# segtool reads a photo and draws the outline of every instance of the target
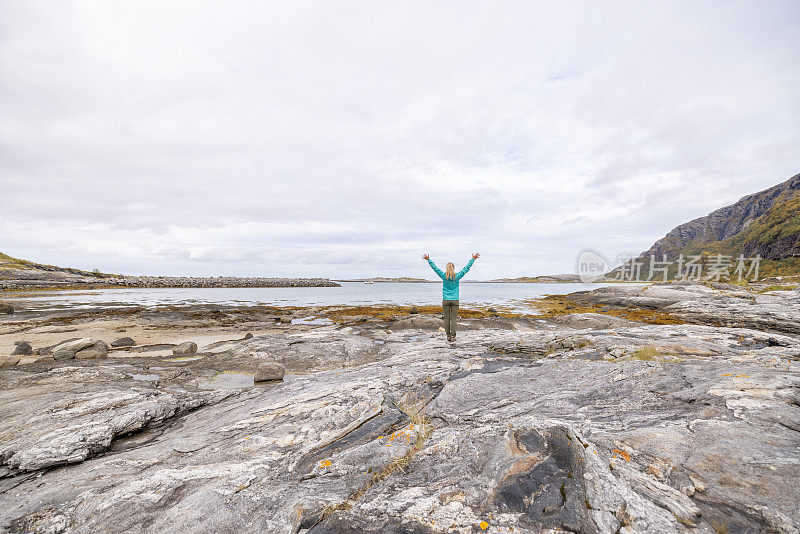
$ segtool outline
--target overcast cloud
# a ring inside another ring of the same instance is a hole
[[[800,3],[795,1],[709,2],[279,2],[4,1],[0,5],[0,251],[40,262],[137,274],[275,275],[349,277],[379,275],[431,276],[420,254],[462,265],[476,249],[484,255],[475,278],[571,272],[577,252],[589,246],[609,256],[642,251],[673,227],[800,173]]]

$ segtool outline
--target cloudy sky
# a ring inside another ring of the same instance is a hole
[[[0,6],[0,252],[47,263],[138,274],[264,275],[353,277],[375,275],[430,276],[421,254],[462,265],[474,250],[483,253],[475,278],[573,272],[576,253],[589,246],[609,256],[643,251],[674,226],[800,173],[800,4],[796,0],[737,2],[384,2],[221,2],[3,1]]]

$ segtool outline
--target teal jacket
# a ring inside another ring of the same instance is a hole
[[[467,265],[459,272],[455,274],[455,279],[447,279],[445,273],[435,265],[434,261],[428,260],[430,266],[443,281],[443,300],[459,300],[459,285],[460,279],[469,271],[475,260],[471,258]]]

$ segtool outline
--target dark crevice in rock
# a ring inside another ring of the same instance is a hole
[[[210,404],[204,404],[183,412],[178,413],[168,418],[151,422],[140,429],[126,434],[117,436],[105,453],[105,455],[112,455],[132,450],[149,444],[156,440],[179,423],[186,416],[205,407],[210,406]]]
[[[15,476],[0,477],[0,494],[8,492],[21,484],[38,476],[42,473],[42,471],[29,473],[29,472],[19,474]]]
[[[390,434],[408,423],[408,417],[396,407],[386,406],[381,411],[341,437],[304,455],[297,464],[296,471],[302,474],[297,479],[304,480],[312,477],[309,473],[318,462],[341,451],[373,440],[382,435]]]
[[[14,485],[24,482],[28,478],[23,478],[16,482],[18,477],[26,477],[29,473],[36,476],[97,458],[122,453],[151,443],[179,421],[186,416],[205,407],[216,404],[236,394],[232,392],[228,396],[208,402],[202,402],[196,406],[191,406],[180,409],[170,416],[162,419],[151,420],[139,428],[127,432],[114,435],[108,446],[104,447],[99,444],[84,459],[77,461],[66,461],[43,468],[31,471],[20,471],[5,465],[0,466],[8,470],[4,474],[0,474],[0,482],[7,478],[15,481]],[[147,438],[138,441],[136,438],[143,435]],[[9,458],[3,458],[4,463]]]
[[[387,396],[380,412],[367,419],[355,428],[333,441],[306,454],[298,463],[296,469],[298,473],[305,473],[298,478],[304,480],[312,477],[309,473],[318,462],[343,450],[374,440],[379,436],[389,434],[406,426],[409,422],[409,417],[397,406],[400,402]],[[443,390],[444,382],[433,380],[424,382],[417,394],[420,401],[426,406]]]
[[[524,522],[534,529],[562,529],[570,532],[585,533],[595,533],[597,529],[589,513],[583,479],[583,446],[573,440],[566,429],[559,427],[541,430],[514,436],[518,449],[528,453],[528,458],[535,462],[533,466],[522,471],[509,474],[492,497],[489,507],[503,513],[522,513]]]
[[[776,419],[775,422],[779,425],[783,427],[796,432],[800,432],[800,423],[791,421],[789,422],[781,420]]]
[[[730,504],[709,499],[701,494],[696,494],[691,498],[700,509],[703,522],[711,526],[713,531],[718,532],[724,531],[733,534],[758,534],[764,532],[777,532],[765,520],[763,516],[755,514],[751,511],[732,506]]]
[[[380,526],[356,527],[351,520],[345,524],[342,515],[336,512],[340,507],[322,510],[312,514],[306,524],[310,524],[307,534],[374,532],[404,534],[428,534],[433,532],[429,527],[418,524],[389,524]],[[380,414],[364,423],[344,437],[326,446],[326,451],[335,445],[351,446],[375,439],[379,435],[390,433],[408,424],[412,419],[398,406],[398,402],[388,396],[384,398],[391,406],[386,416],[388,425],[379,426],[383,417],[379,418]],[[446,384],[437,380],[426,380],[417,394],[417,400],[422,403],[421,411],[440,394]],[[375,479],[349,496],[349,501],[357,501],[372,484],[385,480],[379,473]],[[303,462],[312,457],[314,462],[323,457],[319,452],[300,461]],[[423,429],[423,441],[427,439],[430,431],[429,422],[427,430]],[[393,472],[388,465],[383,468],[387,477]],[[406,454],[408,460],[417,452],[413,449]],[[348,509],[352,506],[348,503],[341,505]],[[401,416],[392,421],[392,417],[396,417],[397,413]],[[409,473],[401,468],[404,474]]]

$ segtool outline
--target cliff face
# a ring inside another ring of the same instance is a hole
[[[747,196],[732,205],[721,208],[707,215],[676,227],[641,255],[646,256],[655,255],[659,257],[664,254],[671,258],[681,254],[718,253],[751,256],[758,254],[767,259],[778,260],[791,257],[800,256],[800,173],[790,179],[769,189]]]

